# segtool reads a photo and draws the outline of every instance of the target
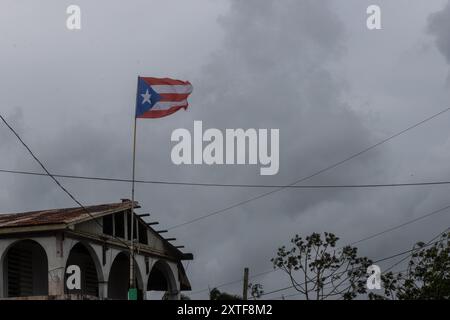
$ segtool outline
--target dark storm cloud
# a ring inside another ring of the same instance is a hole
[[[259,177],[255,169],[229,169],[215,178],[224,181],[242,181],[260,183],[271,181],[289,183],[325,167],[369,145],[375,140],[362,123],[358,115],[341,100],[341,94],[346,85],[338,80],[328,69],[328,64],[339,61],[345,49],[346,38],[344,25],[333,11],[332,2],[302,1],[266,1],[263,7],[256,1],[232,1],[230,12],[219,20],[225,31],[224,46],[214,54],[197,83],[196,96],[200,97],[191,115],[209,127],[224,128],[280,128],[280,173],[274,177]],[[348,211],[357,206],[353,194],[337,192],[303,192],[285,190],[277,194],[267,197],[186,227],[187,232],[202,231],[201,239],[215,239],[211,252],[200,240],[194,245],[199,251],[198,260],[192,266],[207,265],[207,276],[219,283],[230,278],[224,270],[236,273],[245,265],[251,265],[254,272],[259,272],[263,268],[270,268],[269,260],[279,245],[287,241],[291,234],[309,230],[330,230],[339,229],[337,220],[323,225],[323,219],[315,208],[322,207],[326,213]],[[339,170],[311,179],[309,183],[319,183],[323,181],[334,183],[366,180],[377,166],[378,151],[371,153],[370,159],[362,157],[352,163],[351,175],[345,170]],[[225,190],[220,202],[223,206],[256,195],[262,192],[241,190],[235,191]],[[234,195],[234,201],[224,201],[230,193]],[[349,229],[348,238],[352,237]]]
[[[2,111],[53,173],[129,178],[131,173],[131,134],[136,75],[167,76],[189,80],[195,85],[189,109],[160,120],[143,120],[138,123],[137,174],[140,179],[234,183],[286,184],[324,168],[441,109],[440,104],[448,101],[448,92],[435,89],[440,79],[436,74],[443,66],[433,58],[411,49],[416,38],[420,38],[420,26],[403,36],[402,17],[395,16],[404,3],[381,2],[389,31],[368,34],[365,28],[365,4],[360,1],[268,0],[232,1],[219,4],[206,1],[194,5],[181,0],[175,3],[138,1],[135,6],[113,1],[104,6],[89,1],[79,3],[87,19],[81,33],[69,33],[62,28],[55,28],[63,19],[64,6],[38,9],[40,21],[21,6],[15,7],[12,13],[0,19],[0,27],[6,30],[2,35],[3,71],[0,75]],[[347,241],[352,241],[438,208],[445,201],[448,187],[393,190],[285,190],[220,214],[170,231],[196,257],[187,270],[195,290],[241,278],[242,267],[249,266],[252,274],[270,269],[270,257],[295,233],[308,234],[314,231],[333,231]],[[448,163],[448,140],[441,130],[447,128],[445,117],[341,166],[305,182],[309,184],[338,184],[392,182],[424,177],[439,179],[450,174]],[[171,132],[178,127],[192,130],[193,120],[202,120],[205,128],[280,128],[280,170],[277,176],[260,176],[258,166],[175,166],[170,162]],[[152,219],[160,220],[162,228],[179,224],[260,194],[263,190],[137,185],[137,197],[145,212],[152,211]],[[0,212],[17,211],[74,205],[49,179],[1,174]],[[409,247],[415,240],[423,240],[449,221],[443,217],[360,246],[371,257],[387,255]],[[116,201],[131,194],[128,184],[61,180],[85,204]],[[0,163],[3,168],[41,170],[5,128],[1,128]],[[438,13],[430,18],[431,29],[438,42],[445,42],[445,20]],[[285,285],[286,278],[274,273],[259,279],[268,291]],[[423,10],[411,10],[410,20],[427,21]],[[5,24],[19,18],[30,22],[8,30]],[[359,94],[369,102],[363,105],[348,97]],[[143,35],[142,30],[158,30],[162,24],[168,27],[162,31]],[[141,18],[145,12],[159,12],[150,19]],[[413,105],[417,101],[425,101],[426,108]],[[38,20],[42,28],[31,28]],[[22,76],[25,72],[28,80],[25,86]],[[240,284],[228,290],[240,291]],[[379,100],[371,101],[371,93]]]
[[[224,181],[281,181],[285,183],[310,174],[364,148],[385,136],[386,132],[374,130],[374,135],[369,132],[362,117],[342,97],[350,85],[328,67],[345,59],[346,52],[350,51],[345,24],[335,12],[341,2],[290,1],[286,2],[267,1],[263,7],[254,2],[234,1],[231,6],[230,12],[219,20],[225,31],[224,46],[214,54],[197,84],[196,94],[201,97],[191,115],[195,119],[203,120],[206,125],[219,128],[230,127],[280,127],[280,173],[275,177],[259,177],[251,170],[227,171],[214,177]],[[201,235],[194,246],[199,250],[198,259],[192,266],[206,265],[206,273],[195,277],[200,282],[209,277],[209,283],[218,283],[234,279],[227,274],[238,274],[244,265],[250,265],[254,274],[271,266],[267,262],[279,244],[285,243],[293,233],[307,234],[313,231],[332,231],[343,237],[343,241],[350,241],[425,213],[430,209],[439,208],[444,200],[445,189],[426,189],[392,190],[298,191],[287,190],[229,211],[220,216],[210,218],[176,231],[189,233],[200,229]],[[396,164],[403,164],[406,172],[410,166],[419,172],[427,166],[423,164],[415,166],[415,157],[408,158],[408,147],[394,153],[388,144],[336,169],[308,181],[310,183],[347,183],[365,181],[383,181],[408,178]],[[425,224],[421,227],[411,227],[412,234],[388,236],[370,245],[362,244],[362,251],[372,257],[379,257],[409,246],[415,241],[433,232],[441,219],[435,225]],[[362,62],[357,76],[348,80],[356,83],[365,70],[370,77],[370,57],[361,56]],[[245,199],[259,193],[226,191],[218,198],[224,201],[231,192],[235,199]],[[269,286],[281,287],[281,278],[270,276],[264,279]],[[420,131],[400,141],[413,141],[425,131]],[[409,80],[403,79],[388,89],[394,91]],[[387,46],[370,48],[375,52],[391,49]],[[363,23],[353,32],[365,34]],[[214,239],[213,251],[210,242],[204,247],[203,240]],[[395,17],[390,10],[390,21],[395,26]],[[398,131],[400,126],[393,126],[387,133]],[[437,165],[436,172],[442,172],[444,167]],[[344,18],[351,20],[349,10]],[[425,133],[423,141],[430,141]],[[362,4],[360,13],[366,8]],[[408,120],[413,121],[413,113]]]
[[[436,44],[441,53],[443,54],[449,64],[450,62],[450,2],[448,2],[446,6],[440,11],[430,15],[429,20],[429,24],[428,29],[431,34],[435,36]]]

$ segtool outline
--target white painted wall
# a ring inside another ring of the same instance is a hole
[[[50,236],[48,237],[32,237],[28,240],[34,240],[44,248],[48,261],[48,273],[49,295],[64,295],[64,275],[66,264],[71,248],[80,241],[67,237],[63,239],[57,236]],[[110,274],[111,268],[115,258],[122,250],[111,248],[107,249],[105,265],[102,262],[102,246],[98,244],[83,242],[90,252],[95,264],[97,268],[98,277],[100,282],[99,293],[101,299],[107,298],[108,286],[107,282]],[[145,259],[144,255],[136,254],[136,263],[138,270],[138,278],[139,286],[144,290],[144,300],[147,296],[146,291],[148,279],[152,267],[157,260],[153,258],[149,258],[149,272],[146,274]],[[4,297],[4,257],[10,245],[22,239],[12,237],[7,239],[0,239],[0,297]],[[170,299],[179,299],[180,295],[180,285],[178,277],[178,271],[176,263],[165,261],[169,267],[171,274],[170,286],[172,294]],[[149,240],[153,240],[154,245],[159,245],[160,240],[153,235],[149,235]]]

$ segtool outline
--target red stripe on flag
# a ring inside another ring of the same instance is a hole
[[[145,77],[141,77],[147,84],[152,85],[190,85],[190,82],[188,81],[177,80],[168,78],[161,78]]]
[[[183,108],[186,110],[188,106],[187,104],[185,105],[179,106],[175,106],[165,110],[153,110],[148,111],[141,115],[136,118],[159,118],[164,117],[170,115]]]
[[[159,101],[182,101],[187,99],[190,94],[186,94],[168,93],[160,93],[161,100]]]

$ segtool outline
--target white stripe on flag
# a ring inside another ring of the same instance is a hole
[[[184,94],[191,93],[192,91],[192,85],[152,85],[151,87],[158,93],[171,93]]]
[[[184,100],[180,101],[166,101],[162,102],[162,101],[156,103],[151,109],[152,110],[166,110],[172,108],[170,107],[178,106],[182,106],[187,105],[187,100]]]

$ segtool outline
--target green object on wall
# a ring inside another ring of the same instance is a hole
[[[138,293],[137,288],[130,288],[128,292],[128,300],[137,300],[137,297]]]

